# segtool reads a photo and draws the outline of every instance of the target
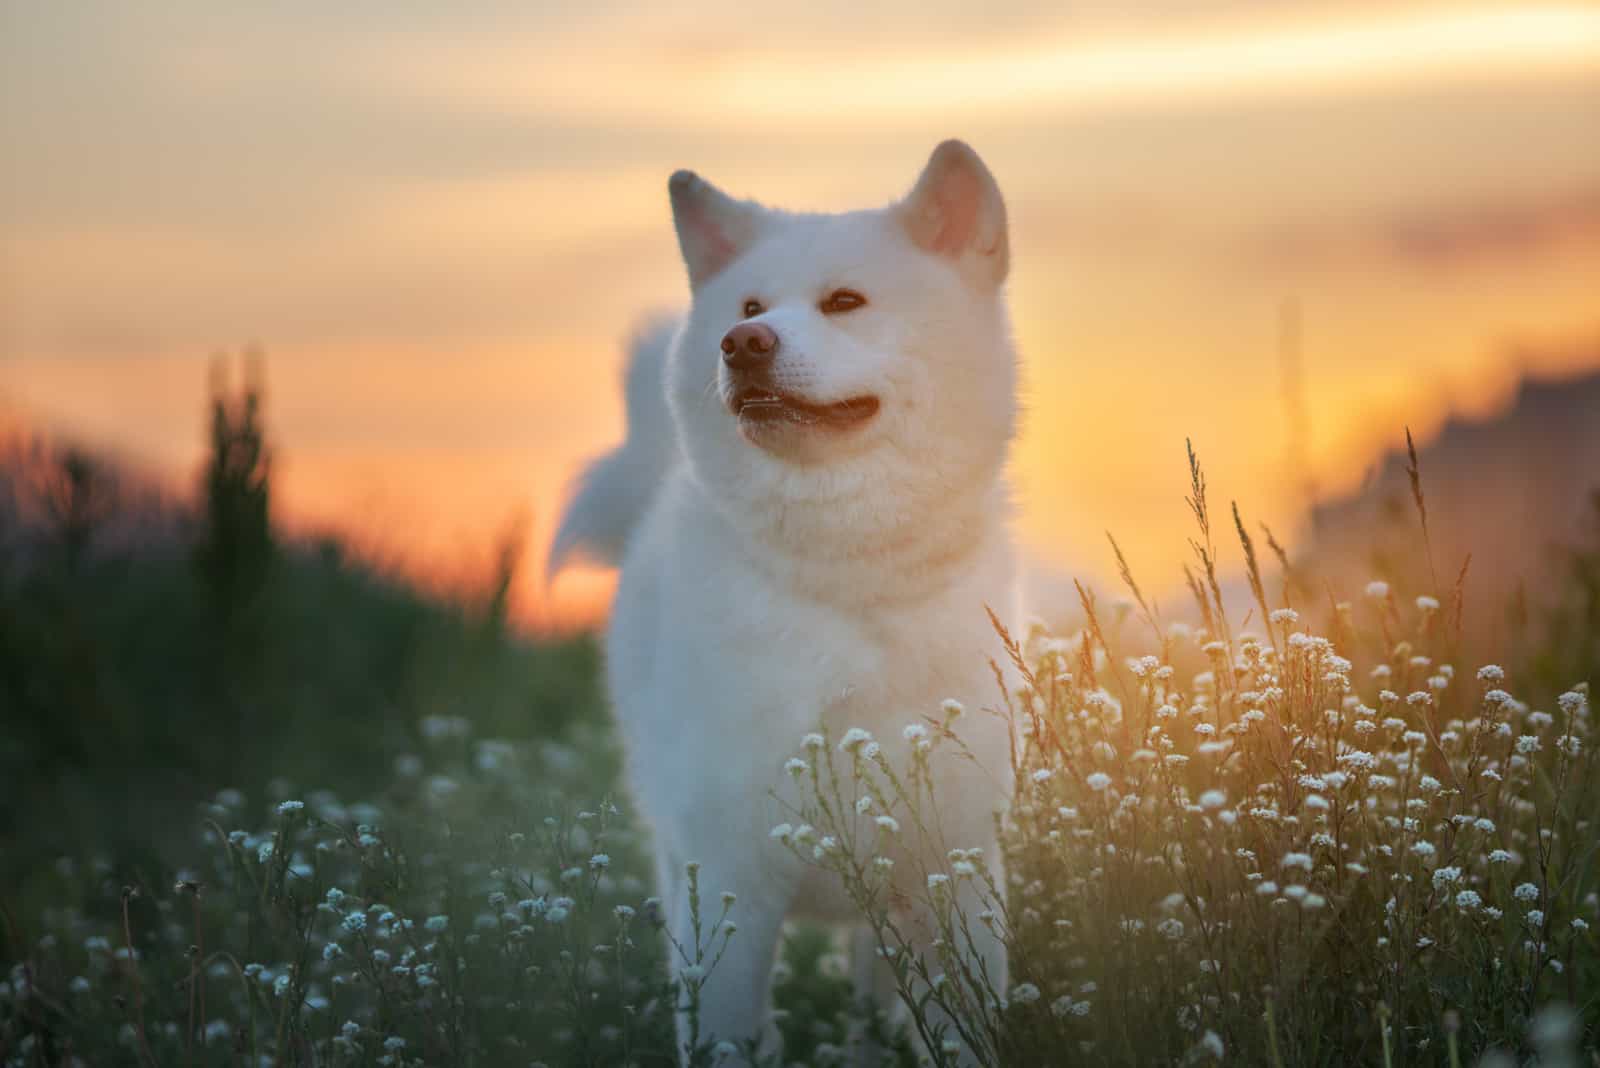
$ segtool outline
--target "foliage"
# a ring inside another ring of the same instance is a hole
[[[1557,1064],[1570,1046],[1600,1047],[1600,756],[1588,685],[1515,697],[1507,670],[1493,663],[1458,672],[1457,621],[1434,594],[1403,600],[1386,582],[1371,582],[1357,601],[1331,603],[1313,630],[1313,604],[1270,606],[1242,521],[1236,524],[1260,615],[1255,629],[1233,626],[1217,584],[1204,481],[1195,462],[1192,507],[1199,526],[1195,590],[1204,628],[1163,621],[1123,567],[1137,609],[1129,627],[1110,626],[1084,590],[1085,627],[1062,638],[1037,625],[1019,642],[998,625],[1013,671],[995,710],[1014,730],[1014,797],[1002,821],[1003,885],[978,852],[940,838],[934,765],[962,758],[959,705],[906,725],[910,761],[897,766],[865,731],[852,730],[837,744],[812,735],[792,765],[808,790],[795,818],[773,834],[839,877],[895,968],[903,1002],[932,1050],[970,1048],[984,1064],[1045,1064],[1070,1049],[1094,1063],[1137,1064],[1222,1060],[1281,1065],[1396,1064],[1540,1052]],[[970,932],[980,923],[1001,931],[1011,952],[1008,982],[973,968]],[[894,894],[911,892],[937,920],[932,945],[909,936]],[[959,908],[956,887],[975,888],[977,908]],[[907,877],[899,867],[932,856]]]
[[[862,1001],[845,976],[829,931],[790,931],[776,987],[785,1063],[836,1064],[868,1045],[898,1066],[970,1052],[984,1064],[1233,1062],[1290,1065],[1464,1063],[1600,1046],[1600,769],[1590,691],[1600,634],[1600,548],[1577,551],[1553,615],[1517,614],[1502,668],[1464,646],[1460,589],[1397,573],[1357,591],[1335,591],[1290,562],[1268,533],[1283,574],[1272,592],[1237,508],[1232,516],[1254,605],[1237,625],[1224,595],[1204,478],[1191,455],[1194,625],[1165,618],[1116,553],[1131,600],[1111,608],[1082,588],[1083,626],[1068,633],[999,631],[1006,656],[993,709],[945,705],[906,725],[903,763],[862,732],[806,738],[792,763],[803,798],[777,837],[841,879],[897,979],[897,1015]],[[0,748],[4,981],[0,981],[0,1064],[613,1064],[734,1063],[729,1036],[701,1035],[679,1051],[671,1017],[693,1009],[736,925],[738,903],[712,887],[694,946],[666,940],[598,689],[598,650],[588,638],[533,643],[507,630],[507,599],[520,541],[509,537],[486,590],[454,603],[432,599],[347,558],[339,543],[284,540],[269,524],[270,469],[257,392],[234,398],[217,395],[203,507],[165,551],[117,549],[119,495],[105,468],[83,452],[60,453],[34,485],[43,522],[29,539],[0,538],[0,693],[9,726]],[[998,858],[943,840],[935,766],[961,759],[964,716],[1004,716],[1017,741]],[[1001,932],[1010,949],[1007,979],[972,968],[967,948],[980,924]],[[899,923],[906,893],[931,907],[933,943]],[[1426,514],[1413,456],[1413,502]]]
[[[512,739],[558,737],[574,722],[603,720],[597,648],[589,636],[534,642],[505,626],[505,598],[518,557],[507,550],[483,590],[445,601],[350,557],[336,539],[289,539],[266,528],[269,469],[257,386],[235,397],[217,394],[201,507],[195,512],[166,502],[153,509],[115,466],[77,448],[6,456],[11,468],[0,473],[0,701],[8,728],[0,739],[0,776],[8,785],[0,812],[1,890],[26,914],[42,899],[35,876],[59,855],[104,853],[116,864],[140,862],[182,846],[191,805],[228,785],[258,795],[276,777],[331,784],[354,796],[382,787],[395,756],[418,745],[417,724],[429,716],[470,713],[479,731]]]

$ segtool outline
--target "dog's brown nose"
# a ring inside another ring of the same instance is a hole
[[[754,370],[770,363],[780,343],[775,332],[764,324],[756,322],[742,322],[731,329],[723,338],[720,345],[725,363],[732,370]]]

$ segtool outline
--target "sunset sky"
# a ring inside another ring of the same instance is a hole
[[[430,4],[0,3],[0,414],[110,447],[173,479],[188,478],[202,454],[207,357],[252,342],[265,348],[282,518],[294,528],[337,526],[387,556],[437,574],[488,556],[493,538],[524,513],[537,559],[574,468],[620,434],[619,343],[644,313],[680,306],[687,294],[667,211],[666,175],[687,165],[730,191],[790,208],[831,209],[882,204],[906,190],[935,142],[959,135],[983,154],[1008,197],[1013,243],[1012,303],[1025,364],[1027,417],[1016,460],[1022,540],[1041,565],[1100,579],[1110,571],[1102,530],[1113,529],[1153,589],[1170,584],[1183,540],[1184,437],[1194,438],[1216,491],[1293,537],[1310,482],[1324,492],[1347,491],[1408,422],[1424,439],[1452,412],[1492,412],[1523,373],[1566,374],[1600,362],[1600,5],[1570,4],[1156,2],[1024,5],[807,3],[782,10],[744,3]],[[600,575],[564,578],[548,601],[530,566],[519,607],[530,622],[590,615],[607,587]],[[1278,335],[1286,304],[1301,319],[1303,436],[1290,432]]]

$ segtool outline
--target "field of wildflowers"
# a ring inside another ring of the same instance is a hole
[[[1191,585],[1200,626],[1162,620],[1123,565],[1132,610],[1125,626],[1110,626],[1088,591],[1081,589],[1085,626],[1065,637],[1035,625],[1019,640],[1000,627],[1011,680],[995,670],[1005,699],[980,714],[951,705],[905,727],[911,763],[895,768],[870,738],[812,739],[795,771],[810,789],[796,817],[773,832],[841,877],[892,965],[914,1026],[932,1049],[956,1039],[993,1064],[1093,1063],[1154,1064],[1218,1061],[1279,1065],[1520,1063],[1532,1052],[1557,1065],[1600,1047],[1600,796],[1589,686],[1519,697],[1503,666],[1460,664],[1461,596],[1403,595],[1379,579],[1348,601],[1297,597],[1288,562],[1279,597],[1269,597],[1250,537],[1234,512],[1255,603],[1250,619],[1233,624],[1219,592],[1205,480],[1191,455],[1196,567]],[[963,843],[942,841],[928,770],[935,761],[961,759],[960,721],[970,714],[1004,715],[1014,727],[1014,797],[1001,822],[1004,883]],[[1000,929],[1012,952],[1007,986],[972,970],[964,951],[975,923]],[[898,926],[894,886],[922,886],[940,926],[930,952]],[[976,882],[983,907],[973,916],[954,907],[953,885]],[[945,856],[943,866],[892,880],[899,858]],[[913,835],[918,849],[893,848]]]
[[[1217,537],[1200,467],[1191,456],[1194,565],[1188,621],[1167,620],[1123,565],[1128,600],[1115,607],[1081,587],[1081,625],[1060,635],[1037,623],[1015,637],[996,620],[996,702],[984,709],[948,703],[904,725],[903,764],[863,731],[798,738],[787,766],[799,799],[772,837],[840,878],[894,975],[898,1006],[870,1006],[852,993],[825,933],[800,931],[790,942],[777,990],[786,1064],[860,1063],[863,1047],[887,1064],[954,1063],[961,1048],[986,1064],[1567,1065],[1600,1063],[1600,744],[1587,682],[1549,687],[1542,671],[1470,659],[1461,591],[1389,575],[1348,593],[1319,586],[1278,553],[1279,576],[1265,575],[1236,509],[1230,534],[1243,553],[1253,604],[1236,620],[1220,591]],[[49,874],[53,903],[29,916],[5,913],[8,972],[0,989],[0,1056],[5,1064],[739,1064],[735,1036],[697,1035],[690,1049],[674,1050],[673,1006],[694,1004],[736,929],[740,903],[685,871],[701,920],[693,945],[666,942],[633,815],[615,785],[619,763],[603,724],[580,724],[560,743],[478,739],[466,718],[431,716],[370,801],[278,781],[256,798],[225,789],[195,814],[191,846],[167,868],[63,857]],[[999,819],[1001,858],[943,839],[931,767],[964,758],[963,723],[994,714],[1013,726],[1012,803]],[[1537,663],[1591,663],[1596,613],[1592,604],[1540,639]],[[976,971],[963,951],[979,924],[1000,931],[1011,951],[1008,979]],[[924,899],[938,923],[931,941],[904,928],[905,893]]]

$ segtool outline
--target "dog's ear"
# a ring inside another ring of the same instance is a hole
[[[998,185],[976,152],[960,140],[947,140],[936,147],[912,191],[895,208],[914,243],[929,253],[953,259],[969,278],[997,286],[1006,278],[1009,262],[1006,210]]]
[[[672,174],[668,184],[676,230],[692,288],[696,288],[718,273],[753,243],[763,228],[769,212],[754,202],[736,200],[687,169]]]

